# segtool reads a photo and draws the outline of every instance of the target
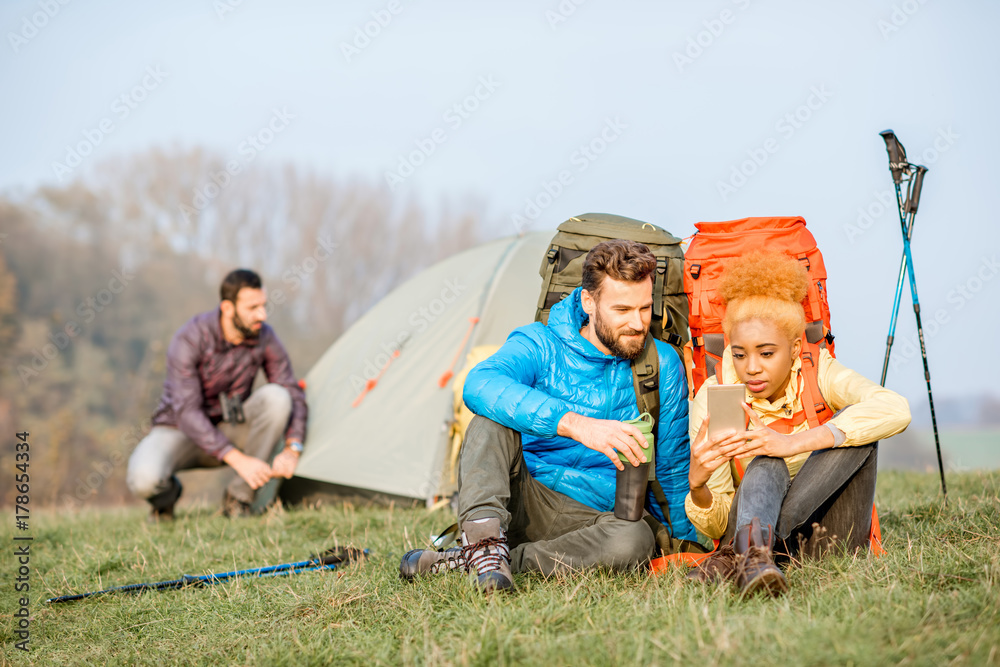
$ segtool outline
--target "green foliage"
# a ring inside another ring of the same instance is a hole
[[[275,510],[262,517],[230,522],[209,509],[182,511],[174,524],[148,525],[139,509],[34,516],[31,662],[35,664],[539,664],[792,664],[801,665],[1000,664],[1000,527],[1000,472],[951,474],[948,505],[941,503],[935,475],[890,472],[881,475],[877,495],[887,556],[840,556],[793,566],[787,572],[791,590],[785,598],[740,600],[728,589],[705,588],[686,582],[679,570],[663,574],[590,572],[551,577],[517,575],[515,593],[483,598],[461,574],[442,575],[411,584],[400,581],[396,572],[401,555],[450,522],[452,517],[418,508],[331,506],[315,509]],[[42,600],[57,594],[298,560],[338,543],[369,547],[374,553],[367,563],[320,574],[236,581],[204,589],[105,597],[47,607]],[[22,664],[24,656],[13,650],[9,615],[0,629],[1,657]],[[11,588],[2,587],[0,608],[14,609]],[[13,562],[8,554],[0,563],[6,582]],[[5,522],[0,540],[10,545],[10,529]]]

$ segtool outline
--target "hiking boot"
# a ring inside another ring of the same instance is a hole
[[[147,518],[147,522],[153,524],[164,522],[171,522],[175,519],[174,512],[174,507],[172,504],[171,506],[160,509],[153,507]]]
[[[224,495],[222,512],[224,516],[231,518],[248,517],[253,515],[251,504],[240,500],[231,495],[227,490]]]
[[[151,511],[147,519],[148,523],[170,522],[174,520],[174,510],[176,503],[184,489],[175,475],[170,478],[171,487],[165,491],[152,497],[147,500],[151,505]]]
[[[491,518],[481,522],[467,521],[462,524],[462,537],[463,551],[468,570],[476,572],[478,587],[487,593],[497,590],[504,590],[512,588],[513,584],[510,562],[510,553],[504,533],[497,518]]]
[[[781,571],[774,563],[771,556],[771,539],[774,534],[769,525],[769,538],[766,542],[763,537],[759,519],[755,517],[750,525],[741,527],[737,532],[734,542],[735,550],[738,555],[737,562],[736,583],[744,597],[760,592],[765,592],[775,597],[787,591],[788,585]]]
[[[712,583],[719,583],[733,579],[737,570],[737,555],[731,543],[720,547],[699,565],[691,570],[687,575],[688,580],[696,581],[707,584]]]
[[[462,547],[454,547],[443,551],[428,549],[417,549],[407,552],[403,557],[400,564],[400,578],[409,581],[419,575],[444,573],[459,569],[467,572],[466,561]]]

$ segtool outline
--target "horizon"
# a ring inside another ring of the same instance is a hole
[[[913,252],[935,397],[995,395],[990,373],[972,373],[946,356],[967,346],[967,333],[995,329],[999,232],[986,202],[984,176],[1000,132],[989,116],[999,93],[982,82],[1000,53],[989,33],[1000,7],[966,2],[943,5],[884,1],[821,6],[741,0],[675,7],[649,2],[515,2],[499,7],[447,2],[413,5],[401,0],[332,7],[308,0],[267,7],[235,0],[186,0],[163,8],[106,0],[85,4],[52,2],[8,2],[0,10],[5,42],[0,72],[17,101],[3,110],[10,138],[0,168],[0,188],[11,193],[67,183],[114,154],[135,154],[155,146],[205,147],[237,160],[298,166],[341,182],[357,179],[388,188],[394,201],[419,201],[433,213],[455,201],[477,201],[491,234],[504,236],[528,229],[547,229],[586,210],[609,212],[653,222],[684,238],[694,231],[694,222],[764,215],[803,215],[828,264],[833,329],[842,361],[871,379],[879,377],[902,244],[881,130],[894,128],[913,162],[930,166],[915,226]],[[905,285],[888,385],[915,404],[927,401],[908,290]]]

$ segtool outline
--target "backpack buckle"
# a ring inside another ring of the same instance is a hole
[[[657,258],[656,265],[656,269],[657,273],[662,274],[666,273],[667,266],[667,262],[666,258]]]
[[[701,264],[692,264],[689,270],[690,275],[694,279],[698,279],[700,275],[701,269]]]
[[[552,246],[546,254],[546,258],[550,264],[554,263],[558,254],[558,246]]]

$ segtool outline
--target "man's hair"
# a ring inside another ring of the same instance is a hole
[[[593,247],[585,258],[582,275],[582,285],[596,300],[606,276],[618,281],[631,282],[640,282],[648,278],[656,267],[656,259],[645,244],[623,239],[615,239],[600,243]]]
[[[220,287],[220,301],[230,301],[235,305],[238,294],[241,288],[261,289],[262,283],[260,276],[254,271],[247,269],[237,269],[230,272],[224,279]]]

